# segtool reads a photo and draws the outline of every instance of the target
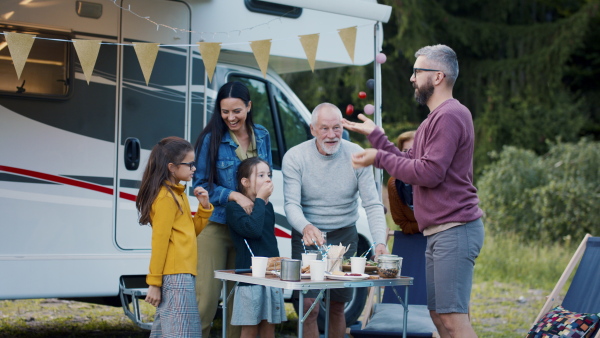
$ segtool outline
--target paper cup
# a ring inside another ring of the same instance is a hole
[[[268,258],[266,257],[252,257],[252,276],[255,277],[260,277],[264,278],[265,277],[268,260]]]
[[[303,268],[308,266],[310,265],[310,261],[315,260],[317,260],[317,253],[303,253],[301,254],[302,258],[302,266]]]
[[[366,257],[351,257],[351,273],[365,274],[366,261]]]
[[[310,261],[310,270],[311,280],[317,281],[321,281],[324,280],[324,275],[326,262],[321,260],[314,260]]]

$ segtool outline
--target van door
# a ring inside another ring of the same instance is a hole
[[[116,215],[115,238],[116,245],[122,249],[150,249],[151,239],[151,228],[140,228],[135,200],[150,150],[163,138],[169,136],[176,136],[186,138],[186,123],[189,119],[189,97],[188,93],[190,48],[182,45],[190,44],[190,34],[157,26],[144,19],[134,15],[125,9],[122,14],[122,30],[120,41],[126,45],[121,47],[120,59],[122,67],[119,87],[120,105],[119,124],[116,143],[118,147],[117,188],[118,194]],[[130,8],[135,9],[138,14],[150,17],[154,22],[190,31],[191,13],[186,3],[154,0],[130,1]],[[155,42],[165,46],[160,47],[148,85],[147,86],[134,48],[130,46],[131,42]]]

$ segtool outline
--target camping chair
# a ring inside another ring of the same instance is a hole
[[[409,289],[408,305],[409,304],[407,337],[438,337],[436,329],[431,319],[426,305],[427,303],[425,273],[425,254],[427,239],[421,234],[406,235],[400,231],[392,231],[394,238],[392,253],[403,258],[401,275],[414,277],[413,285]],[[376,288],[371,288],[366,307],[366,313],[373,313],[364,321],[361,329],[351,329],[350,333],[354,338],[365,337],[399,337],[403,332],[403,311],[396,294],[403,295],[400,291],[401,286],[396,286],[396,292],[390,287],[385,288],[382,302],[373,305],[373,300]]]
[[[534,325],[536,325],[544,316],[547,313],[557,305],[562,305],[567,311],[578,313],[589,313],[596,314],[600,313],[600,237],[593,237],[587,234],[579,246],[556,285],[548,297],[546,302],[535,320]],[[559,294],[570,276],[576,268],[575,275],[562,302],[560,303]],[[592,337],[600,338],[600,329],[596,328],[596,333]]]

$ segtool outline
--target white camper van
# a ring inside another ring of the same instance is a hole
[[[310,112],[277,74],[308,70],[309,65],[297,35],[320,33],[316,67],[322,68],[353,64],[336,30],[353,26],[358,26],[354,64],[367,64],[373,61],[374,21],[250,0],[88,0],[34,1],[4,0],[0,9],[0,31],[36,34],[36,38],[19,80],[3,35],[0,41],[0,299],[49,298],[74,298],[119,306],[120,285],[127,291],[131,281],[143,279],[148,270],[152,228],[138,225],[134,200],[150,149],[163,137],[176,135],[194,142],[212,113],[217,90],[224,83],[235,79],[246,83],[251,91],[255,121],[268,129],[272,139],[275,191],[272,199],[276,214],[276,233],[282,256],[290,256],[290,226],[284,214],[282,189],[281,160],[287,149],[311,137],[309,129]],[[70,39],[99,39],[103,41],[90,83],[85,78]],[[161,43],[150,81],[147,86],[131,42]],[[197,41],[222,42],[222,50],[213,80],[209,82],[196,45]],[[259,69],[248,41],[272,39],[268,73],[265,78]],[[366,292],[358,288],[356,299],[347,306],[347,323],[354,322],[364,307]],[[359,220],[360,252],[369,247],[371,238],[363,211]]]

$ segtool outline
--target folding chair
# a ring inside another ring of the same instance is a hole
[[[600,237],[593,237],[588,233],[579,246],[556,285],[548,297],[546,302],[535,320],[534,325],[547,313],[553,308],[558,305],[562,305],[568,311],[579,313],[591,313],[596,314],[600,313]],[[562,302],[560,302],[559,294],[575,269],[575,275]],[[600,338],[600,329],[597,328],[595,333],[592,337]]]
[[[438,337],[436,329],[431,319],[426,305],[427,303],[425,273],[425,254],[427,239],[421,234],[406,235],[399,231],[394,231],[394,244],[391,252],[403,258],[401,275],[414,277],[414,284],[409,289],[408,301],[409,307],[407,330],[407,337]],[[402,306],[399,302],[396,294],[403,295],[398,286],[396,292],[390,287],[385,287],[382,303],[371,304],[374,297],[375,288],[371,288],[366,309],[369,314],[373,308],[372,314],[364,323],[361,329],[351,329],[350,333],[354,338],[365,337],[398,337],[404,332]]]

